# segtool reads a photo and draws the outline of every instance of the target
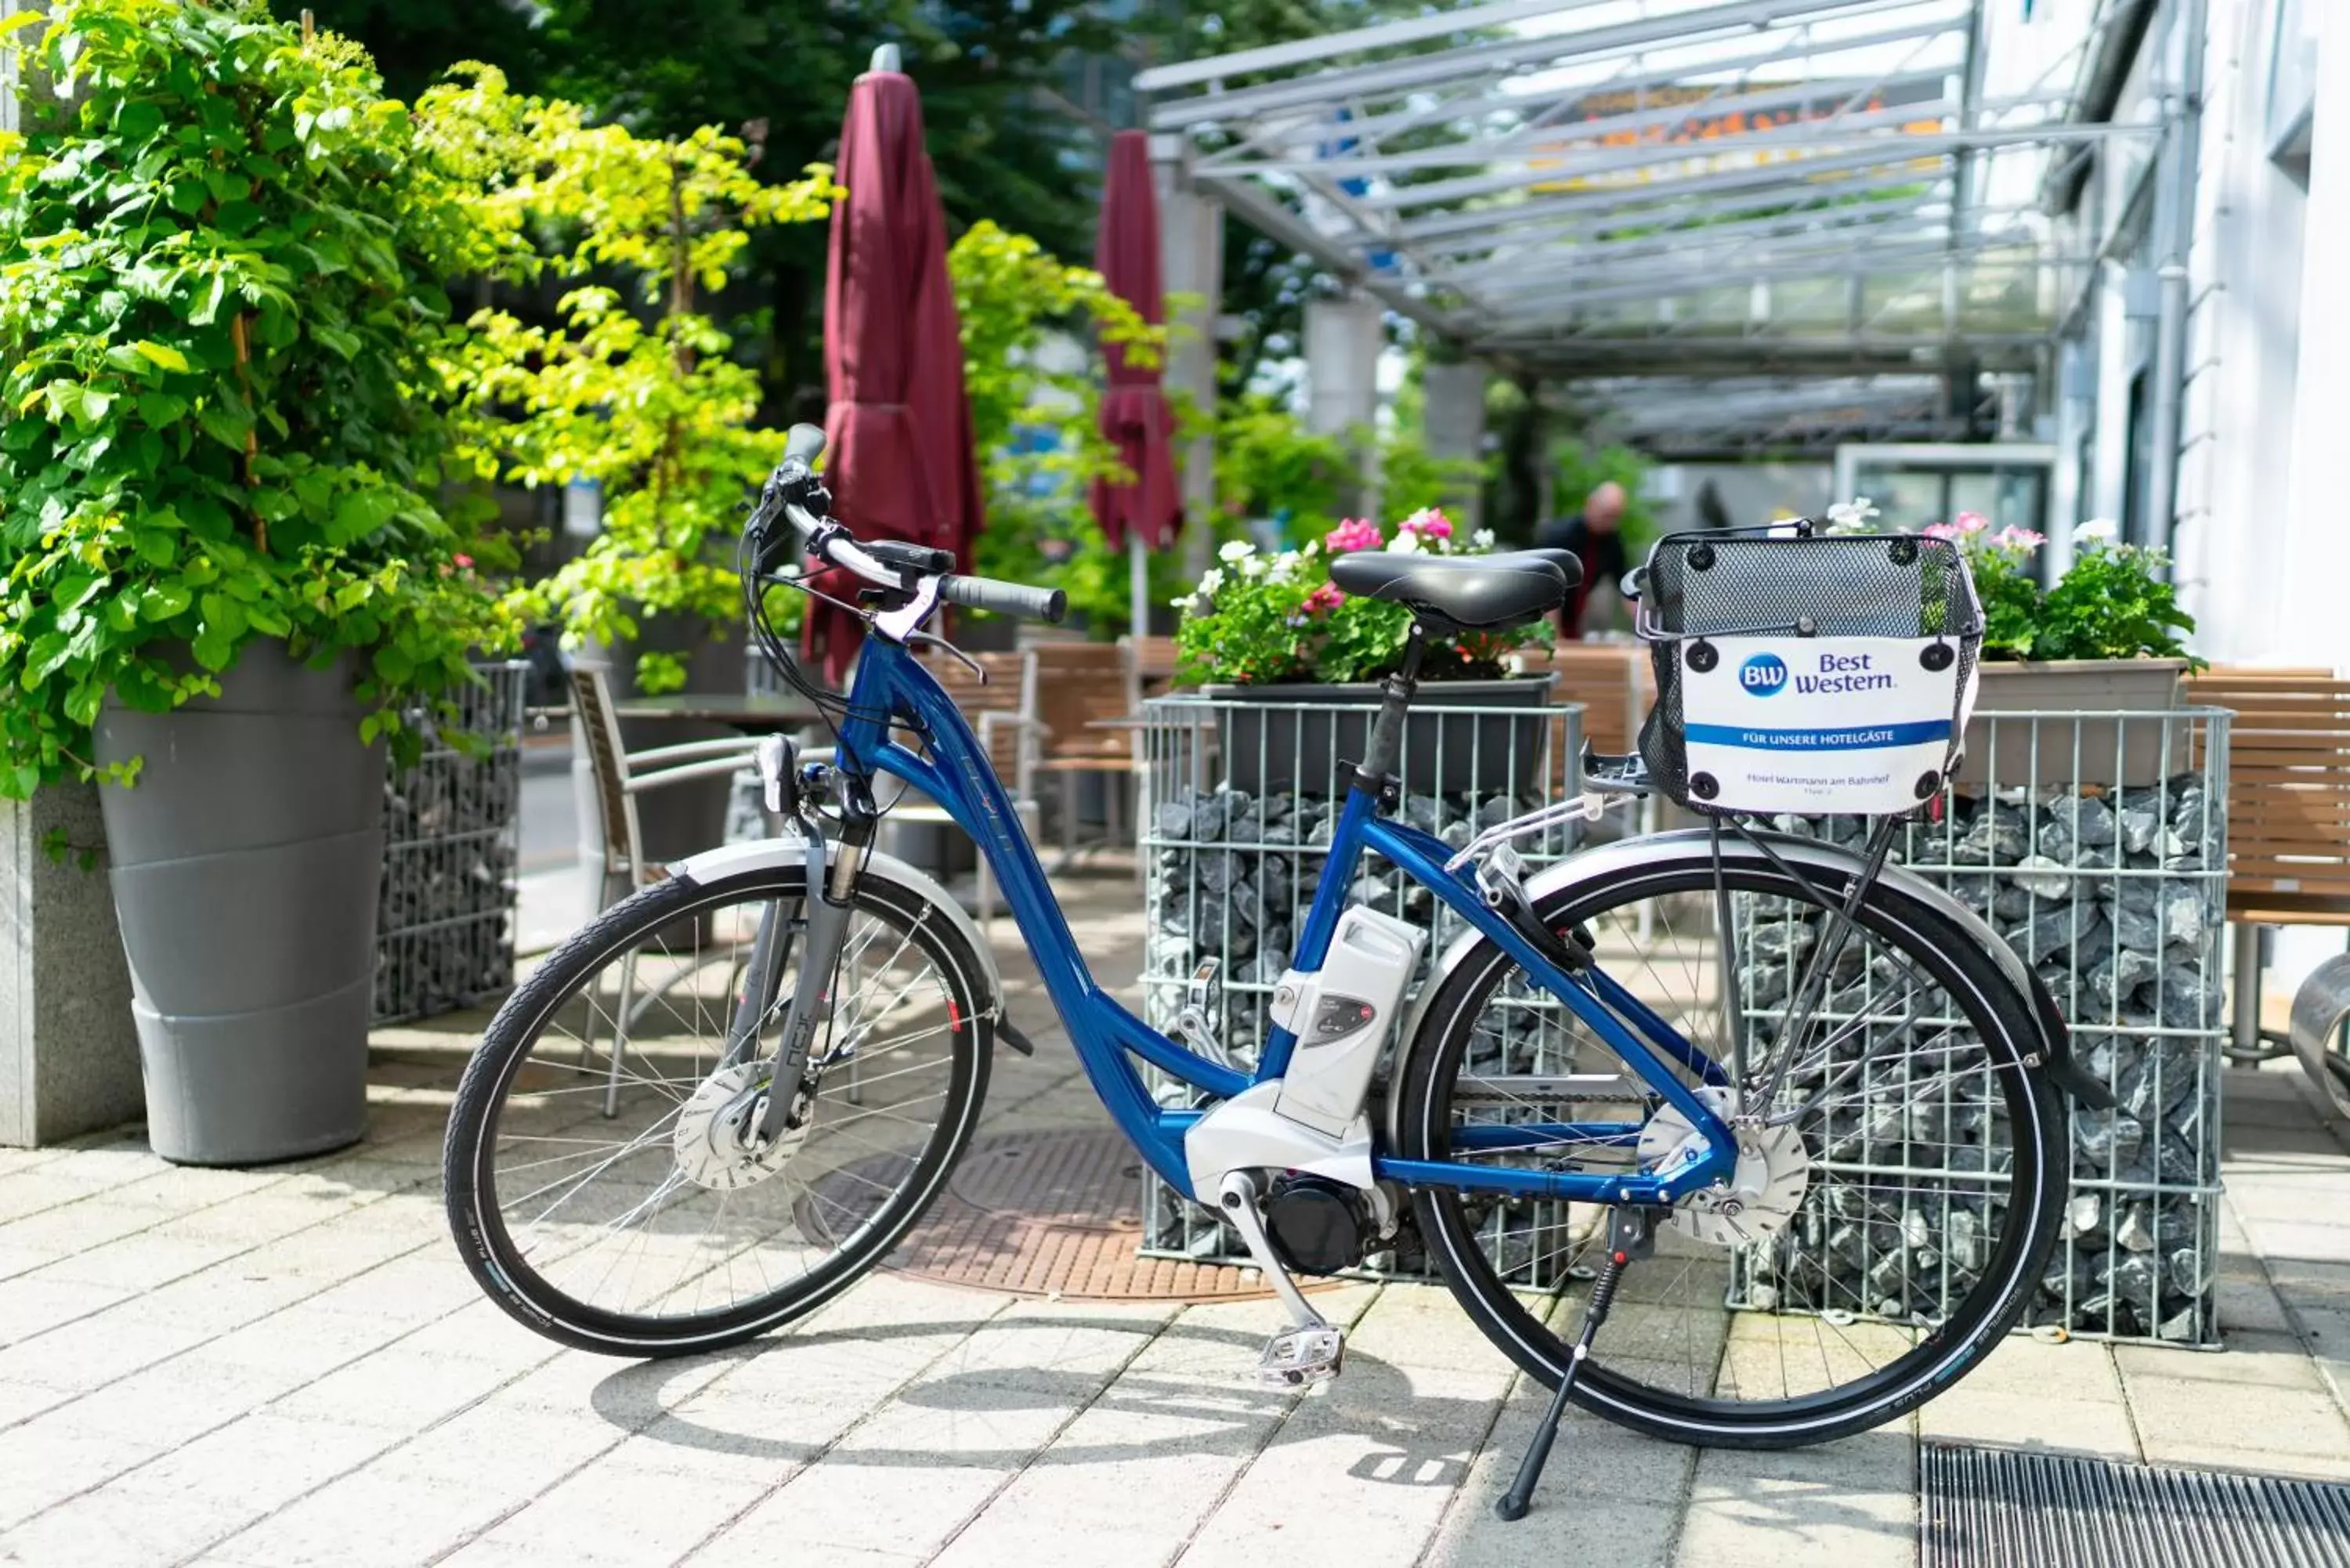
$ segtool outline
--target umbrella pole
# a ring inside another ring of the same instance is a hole
[[[1139,530],[1129,534],[1130,592],[1130,636],[1139,641],[1148,633],[1149,584],[1148,553]]]

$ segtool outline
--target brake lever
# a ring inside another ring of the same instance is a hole
[[[981,684],[986,684],[989,678],[986,670],[978,661],[942,638],[928,632],[911,632],[903,639],[906,643],[936,647],[951,657],[972,672]]]

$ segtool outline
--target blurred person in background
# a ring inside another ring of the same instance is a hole
[[[1622,485],[1611,481],[1599,484],[1589,493],[1577,514],[1545,522],[1537,531],[1535,543],[1541,547],[1565,549],[1575,553],[1583,564],[1582,580],[1560,615],[1561,633],[1567,639],[1577,639],[1586,635],[1587,610],[1603,577],[1611,585],[1620,584],[1630,567],[1620,530],[1627,497]]]

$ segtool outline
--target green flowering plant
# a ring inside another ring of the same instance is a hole
[[[2012,525],[1993,531],[1981,514],[1961,511],[1951,522],[1929,524],[1922,534],[1955,544],[1967,564],[1984,617],[1983,658],[1997,660],[2186,659],[2200,669],[2179,638],[2195,628],[2195,619],[2179,607],[2164,551],[2122,543],[2112,522],[2095,519],[2075,529],[2074,563],[2054,587],[2043,590],[2033,569],[2033,556],[2046,540],[2035,531]],[[1865,530],[1878,513],[1868,496],[1829,507],[1831,532]]]
[[[1464,541],[1442,510],[1430,506],[1403,518],[1391,537],[1367,519],[1346,519],[1317,541],[1268,555],[1246,541],[1228,541],[1192,593],[1174,602],[1183,614],[1176,633],[1180,667],[1187,680],[1256,686],[1295,682],[1355,683],[1378,680],[1399,668],[1412,616],[1400,604],[1346,594],[1328,579],[1331,556],[1367,549],[1467,556],[1491,552],[1495,542],[1491,531],[1478,530]],[[1421,668],[1422,680],[1490,679],[1511,673],[1510,657],[1523,648],[1549,646],[1553,634],[1547,620],[1518,628],[1430,639]]]

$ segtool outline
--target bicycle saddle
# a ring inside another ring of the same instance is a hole
[[[1561,550],[1527,550],[1484,556],[1457,557],[1372,551],[1356,552],[1333,558],[1329,569],[1332,582],[1346,592],[1404,604],[1422,618],[1458,628],[1489,629],[1515,625],[1560,607],[1581,577],[1581,563],[1572,553]]]

